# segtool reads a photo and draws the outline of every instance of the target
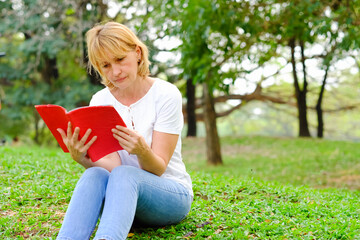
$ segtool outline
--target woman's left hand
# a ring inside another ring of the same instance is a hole
[[[135,131],[122,126],[117,125],[116,128],[112,129],[113,135],[118,141],[119,143],[123,148],[125,150],[130,154],[141,155],[150,150],[150,148],[145,141],[145,139],[139,134]]]

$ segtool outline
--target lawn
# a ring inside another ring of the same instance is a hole
[[[224,166],[214,167],[206,165],[204,139],[184,139],[184,160],[193,180],[195,199],[189,216],[179,224],[162,228],[133,229],[128,239],[360,239],[360,149],[357,143],[309,139],[295,139],[252,137],[241,138],[222,138],[222,146]],[[24,147],[0,147],[0,182],[1,200],[0,239],[55,239],[74,187],[83,170],[59,149]]]

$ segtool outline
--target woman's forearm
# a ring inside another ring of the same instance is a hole
[[[165,172],[167,165],[164,159],[154,153],[150,147],[147,147],[149,148],[137,155],[141,168],[147,171],[156,175],[160,176]]]

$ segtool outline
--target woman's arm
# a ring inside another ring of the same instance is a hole
[[[129,153],[137,155],[139,162],[140,166],[145,170],[154,174],[160,176],[164,173],[171,158],[174,152],[178,139],[179,135],[175,134],[171,134],[155,131],[153,132],[152,141],[152,146],[147,145],[144,138],[135,131],[121,126],[117,126],[116,129],[113,129],[114,137],[118,140],[120,145]]]

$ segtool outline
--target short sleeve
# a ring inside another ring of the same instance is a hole
[[[154,130],[159,132],[163,132],[173,134],[179,134],[180,136],[184,123],[182,111],[182,97],[180,92],[173,84],[168,90],[162,90],[162,94],[159,95],[159,99],[157,109],[157,115],[156,120],[154,126]]]
[[[93,95],[89,103],[89,106],[95,106],[99,105],[96,97]]]
[[[89,106],[94,106],[109,105],[113,105],[113,99],[110,92],[107,88],[104,88],[93,95],[90,101]]]

